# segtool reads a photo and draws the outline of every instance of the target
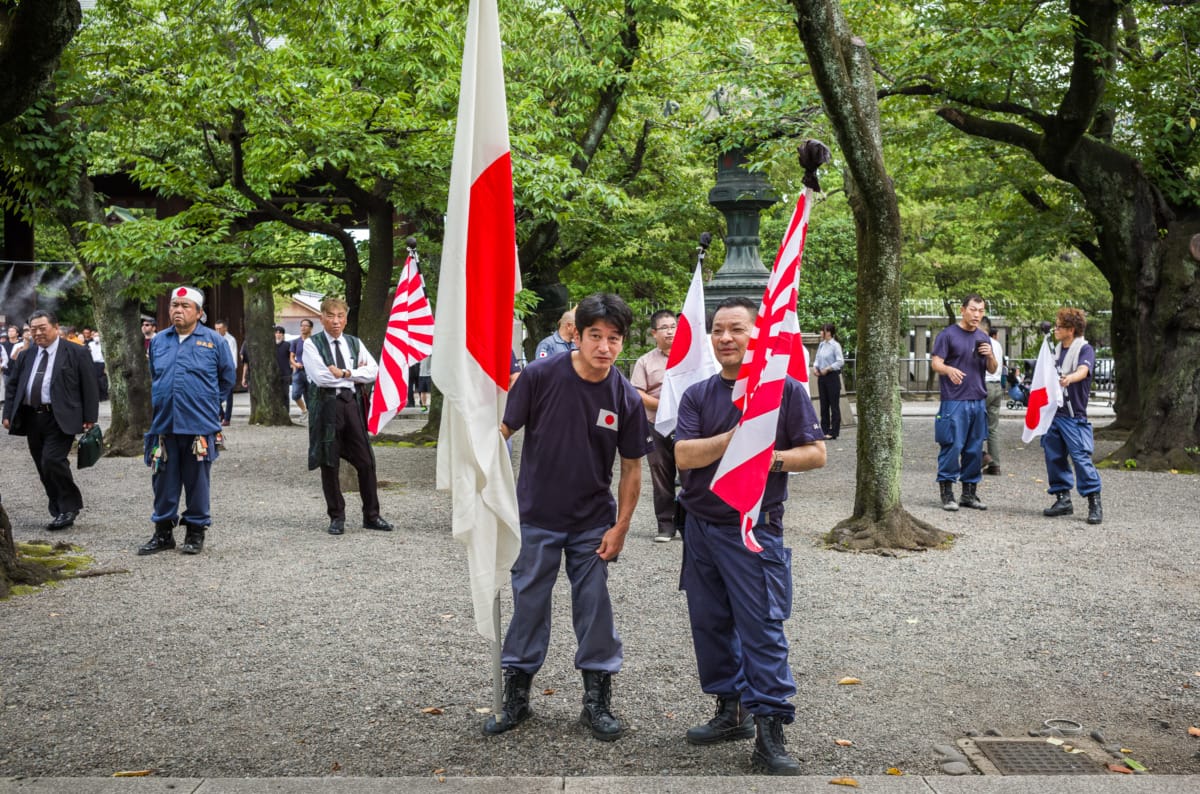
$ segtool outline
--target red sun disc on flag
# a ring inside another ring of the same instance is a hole
[[[1049,404],[1048,394],[1046,388],[1040,388],[1030,392],[1028,399],[1028,404],[1025,419],[1025,426],[1031,430],[1036,430],[1039,424],[1042,409]]]
[[[681,314],[677,319],[677,330],[672,345],[667,365],[668,369],[673,368],[685,358],[692,345],[692,330],[686,316]]]

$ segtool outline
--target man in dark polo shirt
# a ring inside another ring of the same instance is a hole
[[[532,716],[529,701],[530,682],[545,661],[551,625],[551,594],[564,556],[572,590],[572,613],[578,646],[574,661],[585,681],[581,721],[599,741],[612,741],[622,734],[622,725],[611,713],[611,675],[621,669],[624,651],[615,626],[607,585],[608,566],[622,550],[641,487],[641,459],[653,446],[638,392],[614,366],[632,321],[631,309],[616,295],[598,294],[581,301],[575,314],[579,335],[579,350],[532,361],[516,381],[508,398],[501,431],[507,440],[516,430],[526,429],[517,491],[521,525],[521,549],[512,569],[514,611],[502,648],[505,683],[502,712],[486,720],[484,733],[503,733]],[[619,451],[621,459],[617,498],[614,502],[611,486],[614,458]]]
[[[824,467],[826,458],[823,429],[804,387],[790,377],[784,383],[771,466],[754,535],[763,551],[756,553],[744,546],[738,512],[714,494],[710,485],[742,415],[732,400],[732,391],[754,327],[758,307],[747,298],[735,297],[722,300],[714,310],[711,339],[722,372],[687,389],[680,402],[676,431],[675,458],[681,474],[680,502],[686,512],[681,588],[686,592],[692,636],[702,691],[717,698],[716,714],[708,723],[687,730],[686,740],[696,746],[757,736],[751,762],[756,772],[775,775],[798,775],[800,766],[786,751],[782,725],[793,722],[795,710],[789,700],[796,692],[783,625],[790,615],[792,596],[791,550],[783,544],[782,507],[787,498],[788,474]]]
[[[983,510],[987,507],[977,496],[977,486],[983,476],[983,446],[988,434],[987,420],[985,372],[995,372],[999,365],[992,350],[990,337],[979,327],[985,311],[985,302],[978,294],[970,294],[962,302],[961,321],[942,330],[935,340],[931,355],[931,367],[939,376],[941,401],[935,423],[935,439],[940,447],[937,478],[943,509],[953,511],[961,507]],[[955,503],[953,483],[962,481],[962,498]]]

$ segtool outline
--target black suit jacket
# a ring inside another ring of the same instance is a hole
[[[85,347],[75,344],[60,336],[51,374],[51,403],[55,420],[64,434],[73,435],[81,433],[85,422],[94,424],[97,420],[99,407],[98,384],[90,353]],[[3,417],[10,422],[9,433],[16,435],[27,435],[26,418],[31,414],[20,409],[40,351],[37,346],[33,346],[18,358],[7,382]]]

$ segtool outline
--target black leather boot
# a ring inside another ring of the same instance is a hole
[[[529,695],[532,679],[532,674],[513,669],[504,669],[504,689],[502,710],[499,715],[493,715],[488,718],[483,727],[484,734],[495,735],[508,731],[533,716],[533,712],[529,704]]]
[[[180,548],[181,553],[186,554],[193,555],[201,553],[204,543],[204,539],[206,527],[194,525],[184,522],[184,526],[186,529],[185,539]]]
[[[723,696],[718,695],[716,699],[716,715],[705,724],[689,728],[686,733],[686,741],[693,745],[706,745],[727,741],[750,738],[754,736],[753,717],[741,707],[740,700],[737,695]]]
[[[1087,524],[1101,524],[1103,516],[1101,497],[1100,493],[1088,494],[1089,509],[1087,519]]]
[[[593,737],[602,741],[614,741],[622,735],[623,727],[611,712],[611,674],[607,672],[582,670],[584,685],[583,708],[579,722],[591,730]]]
[[[756,716],[754,718],[756,730],[756,739],[752,759],[752,767],[755,772],[771,775],[798,775],[800,771],[799,763],[787,752],[783,729],[783,718],[779,716]]]
[[[1056,500],[1053,505],[1043,510],[1043,515],[1049,517],[1073,514],[1073,507],[1069,491],[1055,493]]]
[[[155,532],[150,540],[138,548],[137,554],[143,556],[152,554],[162,551],[174,549],[176,544],[173,537],[174,521],[160,521],[155,524]]]
[[[941,501],[943,509],[949,511],[957,511],[959,506],[954,496],[953,487],[953,483],[949,481],[939,481]]]
[[[962,488],[962,495],[958,504],[962,507],[980,510],[987,510],[986,505],[978,498],[977,491],[977,483],[963,483]]]

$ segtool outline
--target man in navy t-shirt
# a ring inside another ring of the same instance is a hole
[[[598,740],[611,741],[622,735],[622,724],[611,714],[611,675],[621,669],[624,651],[615,627],[607,585],[608,565],[621,552],[641,488],[641,459],[653,446],[638,392],[614,366],[632,321],[631,309],[616,295],[598,293],[583,300],[576,310],[579,350],[531,361],[515,382],[508,398],[500,432],[507,438],[524,427],[525,433],[517,490],[521,527],[521,549],[512,569],[514,612],[501,650],[505,681],[503,709],[484,724],[485,734],[501,734],[532,716],[529,701],[530,682],[545,661],[551,625],[551,595],[563,557],[572,590],[572,615],[578,643],[574,666],[582,672],[584,684],[582,722]],[[613,462],[618,451],[622,460],[616,501],[611,492]]]
[[[1084,311],[1073,308],[1059,308],[1053,332],[1057,343],[1055,348],[1060,387],[1064,388],[1064,399],[1041,443],[1044,451],[1049,483],[1048,491],[1057,501],[1042,512],[1049,517],[1072,514],[1071,489],[1076,486],[1080,495],[1089,498],[1088,524],[1102,523],[1101,480],[1092,459],[1094,444],[1092,427],[1087,417],[1087,407],[1095,364],[1095,351],[1083,336],[1087,324]],[[1071,475],[1071,463],[1074,467],[1075,477]]]
[[[740,529],[740,514],[712,492],[711,483],[742,414],[732,401],[732,391],[758,314],[754,302],[737,296],[719,302],[713,315],[711,338],[722,372],[687,389],[679,405],[675,449],[682,487],[678,498],[686,513],[681,587],[686,591],[691,628],[702,691],[717,697],[716,715],[708,723],[688,729],[685,737],[690,744],[705,745],[757,735],[752,761],[755,770],[766,774],[797,775],[800,766],[786,751],[782,725],[793,722],[795,709],[788,700],[797,692],[788,661],[788,643],[782,627],[791,610],[791,550],[783,545],[782,506],[787,497],[787,473],[819,468],[825,465],[824,433],[805,389],[791,377],[785,381],[770,471],[754,536],[763,550],[757,554],[744,547]]]
[[[941,403],[935,422],[935,439],[940,447],[937,478],[943,510],[957,510],[959,506],[983,510],[987,507],[977,496],[977,486],[983,475],[983,444],[987,437],[987,422],[985,372],[995,372],[999,365],[992,351],[990,337],[979,326],[986,308],[983,298],[973,293],[962,300],[961,321],[940,331],[935,341],[931,356],[931,368],[939,374]],[[957,503],[954,497],[953,484],[956,480],[962,482],[962,497]]]

